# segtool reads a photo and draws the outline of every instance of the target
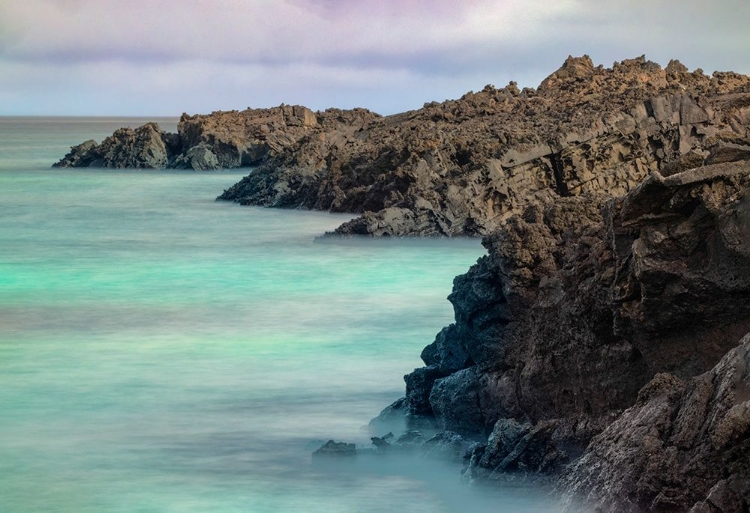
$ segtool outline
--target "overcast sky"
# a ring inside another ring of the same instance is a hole
[[[750,72],[750,0],[619,0],[608,2],[597,0],[361,0],[0,0],[0,115],[174,115],[301,103],[314,109],[364,107],[386,114],[422,107],[423,102],[455,98],[490,83],[500,87],[514,79],[521,86],[536,87],[543,78],[559,67],[568,55],[589,54],[597,65],[642,55],[665,66],[670,58],[678,58],[691,69]]]

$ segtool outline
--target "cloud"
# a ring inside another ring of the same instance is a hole
[[[333,106],[344,108],[364,106],[381,113],[391,113],[420,107],[426,99],[454,97],[474,87],[478,79],[470,76],[436,77],[425,84],[422,76],[405,69],[372,68],[367,70],[311,64],[283,66],[250,65],[200,60],[166,63],[131,63],[119,61],[68,64],[4,62],[0,60],[0,67],[7,72],[0,77],[0,91],[13,91],[0,114],[67,115],[75,114],[88,115],[178,115],[184,111],[192,113],[274,106],[282,103],[301,104],[320,110]]]
[[[22,60],[61,60],[67,62],[109,59],[155,60],[159,61],[200,58],[223,61],[280,63],[329,61],[339,58],[352,60],[361,55],[378,55],[395,59],[475,44],[484,41],[511,41],[535,30],[535,25],[543,25],[546,19],[568,10],[574,2],[562,0],[550,7],[547,1],[533,0],[527,2],[476,0],[468,2],[378,1],[350,2],[297,0],[292,2],[168,0],[161,1],[77,0],[28,0],[3,7],[4,16],[10,25],[20,28],[6,38],[5,57]]]
[[[604,4],[590,0],[470,0],[466,1],[380,0],[213,0],[29,0],[0,3],[0,94],[4,100],[0,113],[38,112],[42,107],[62,113],[141,113],[166,114],[302,102],[314,108],[364,106],[385,114],[421,106],[423,102],[456,97],[490,83],[500,86],[513,79],[523,86],[535,86],[569,55],[589,54],[596,63],[606,64],[643,54],[663,65],[676,56],[689,67],[750,72],[746,52],[750,45],[750,32],[743,26],[750,17],[750,4],[745,0],[727,0],[714,5],[694,0],[618,0]]]

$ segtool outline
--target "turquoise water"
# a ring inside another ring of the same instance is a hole
[[[312,466],[310,452],[327,438],[369,443],[364,425],[385,406],[403,394],[403,375],[420,365],[419,352],[453,316],[446,298],[454,275],[464,272],[483,252],[478,241],[377,241],[315,242],[315,237],[349,218],[325,213],[248,208],[213,200],[244,174],[233,170],[212,173],[49,169],[73,145],[90,138],[100,140],[121,125],[138,125],[144,120],[0,118],[0,512],[379,512],[548,511],[541,494],[525,488],[484,490],[460,484],[458,469],[416,461],[361,461],[335,468]],[[176,120],[160,120],[163,127],[172,131]]]

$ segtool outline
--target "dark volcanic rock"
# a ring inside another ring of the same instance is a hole
[[[390,432],[381,437],[375,436],[371,437],[371,442],[374,448],[364,448],[358,451],[355,444],[351,444],[330,440],[313,453],[313,457],[328,456],[334,457],[360,455],[364,456],[379,455],[392,455],[396,456],[407,454],[428,458],[458,462],[465,462],[479,446],[477,442],[452,431],[441,431],[427,438],[420,430],[409,430],[397,438]]]
[[[622,440],[612,422],[647,393],[641,389],[657,375],[670,375],[668,383],[677,383],[674,394],[665,392],[658,397],[683,397],[686,380],[710,370],[750,328],[750,160],[693,168],[664,177],[656,172],[625,196],[609,200],[601,194],[562,198],[553,203],[528,205],[522,214],[509,217],[497,232],[483,240],[488,252],[466,275],[456,278],[451,296],[457,318],[422,354],[427,366],[406,377],[407,395],[388,414],[401,417],[408,427],[415,419],[470,437],[487,437],[487,446],[472,457],[471,477],[495,477],[498,473],[525,472],[556,473],[582,456],[592,438],[605,431],[608,445]],[[674,420],[679,402],[664,399],[662,418],[654,410],[617,421],[644,430],[661,429],[659,418]],[[705,475],[701,487],[683,497],[680,507],[693,505],[725,478],[719,470]],[[690,479],[676,480],[676,470],[652,485],[671,497],[692,487]],[[614,471],[596,487],[606,504],[615,504],[617,493],[627,491],[612,484],[623,476]],[[715,491],[728,501],[742,490],[748,474],[740,465],[736,478]],[[591,468],[587,480],[594,483],[600,464],[591,467],[581,464],[561,488],[579,482],[584,468]],[[668,499],[645,494],[654,511],[667,511]],[[698,415],[684,422],[697,433],[705,423]],[[645,441],[633,439],[632,447],[642,447]],[[642,466],[632,469],[633,476],[641,472]],[[665,427],[665,438],[674,433]]]
[[[88,141],[71,149],[70,153],[53,167],[92,167],[115,168],[166,168],[176,146],[173,134],[165,134],[156,123],[148,123],[135,129],[123,128],[117,130],[99,145],[92,141]]]
[[[259,168],[220,197],[246,204],[297,207],[361,213],[361,217],[345,223],[334,233],[385,236],[422,235],[486,235],[498,228],[509,215],[522,212],[527,204],[599,192],[611,195],[625,194],[651,172],[662,169],[686,154],[700,155],[700,164],[716,143],[745,145],[750,107],[750,79],[741,75],[689,73],[675,60],[665,70],[641,57],[615,64],[612,69],[596,68],[588,57],[571,58],[536,90],[519,91],[513,82],[502,90],[489,86],[477,93],[469,93],[458,100],[427,104],[420,110],[367,121],[356,129],[321,130],[316,136],[302,138],[287,151],[270,156]]]
[[[476,366],[458,371],[446,377],[435,380],[429,393],[429,402],[432,412],[438,421],[438,428],[450,431],[459,431],[466,435],[483,434],[485,430],[485,423],[480,405],[478,393],[480,385]]]
[[[184,156],[181,156],[178,161],[180,168],[183,164],[186,168],[191,168],[198,171],[215,169],[219,167],[219,161],[212,148],[205,143],[201,142],[187,150]]]
[[[271,109],[248,109],[244,111],[215,112],[211,114],[190,116],[184,113],[179,121],[177,134],[162,132],[155,123],[149,123],[134,130],[127,128],[120,129],[97,146],[90,141],[73,148],[72,152],[54,166],[56,167],[169,168],[204,170],[256,166],[271,155],[291,151],[301,138],[323,131],[339,132],[344,126],[346,131],[378,115],[363,109],[345,111],[330,109],[324,112],[315,113],[305,107],[282,105]]]
[[[60,161],[54,164],[53,167],[89,167],[93,161],[97,159],[98,157],[96,152],[97,144],[94,140],[89,140],[76,146],[72,147],[70,152]]]
[[[558,486],[573,498],[580,497],[595,506],[597,511],[686,511],[694,505],[693,512],[742,512],[750,509],[750,334],[710,371],[686,382],[670,374],[659,374],[641,390],[635,405],[624,412],[622,416],[592,441],[584,456],[566,471]]]
[[[343,442],[336,442],[333,440],[329,440],[319,448],[313,452],[313,457],[352,457],[357,455],[357,452],[355,444]]]
[[[364,109],[345,111],[333,109],[316,113],[304,107],[282,105],[274,108],[264,109],[247,109],[243,111],[215,112],[209,115],[182,116],[178,125],[178,132],[183,142],[183,153],[174,162],[171,167],[199,169],[233,168],[258,165],[271,156],[290,151],[303,139],[325,130],[332,130],[378,116]],[[201,148],[200,153],[196,155],[194,148]],[[208,154],[208,159],[202,157]]]
[[[513,472],[523,472],[546,473],[558,467],[560,463],[567,460],[568,454],[559,450],[552,441],[551,435],[557,427],[555,423],[541,422],[534,425],[527,423],[521,423],[512,419],[501,419],[496,423],[480,460],[476,463],[475,467],[488,470],[483,476],[491,479],[499,477],[499,474]],[[480,475],[475,471],[474,476]]]

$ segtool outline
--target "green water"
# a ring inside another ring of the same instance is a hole
[[[109,134],[115,128],[139,120],[0,119],[0,512],[345,512],[540,511],[547,506],[528,489],[482,491],[460,484],[457,469],[416,462],[357,463],[337,469],[313,467],[309,453],[322,441],[331,438],[366,443],[369,435],[362,427],[385,406],[403,394],[403,375],[421,364],[418,353],[453,316],[446,298],[454,275],[464,272],[483,252],[478,241],[379,241],[315,242],[315,237],[349,218],[324,213],[250,208],[214,201],[215,196],[243,176],[234,170],[211,173],[48,169],[72,144]],[[164,127],[174,131],[174,120],[161,120]]]

